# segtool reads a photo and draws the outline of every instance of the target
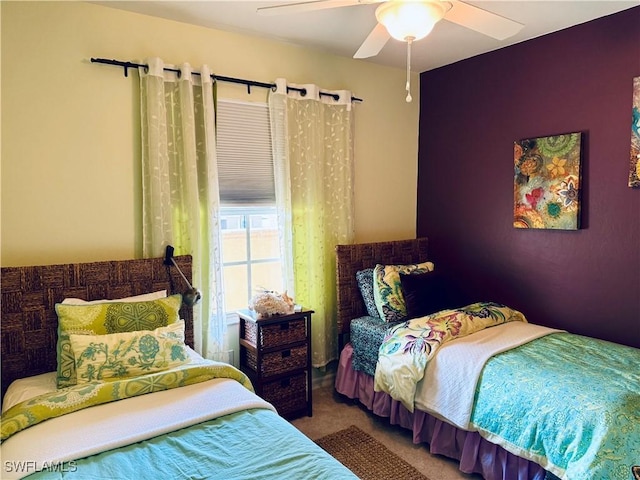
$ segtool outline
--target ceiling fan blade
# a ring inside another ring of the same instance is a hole
[[[512,36],[519,32],[525,26],[517,22],[469,4],[456,0],[451,0],[452,8],[447,13],[445,19],[452,22],[499,40],[503,40]]]
[[[335,8],[356,5],[363,3],[358,0],[312,0],[310,1],[304,1],[263,7],[257,8],[257,13],[263,15],[274,15],[287,14],[310,11]]]
[[[354,58],[368,58],[377,55],[382,49],[391,37],[386,29],[382,24],[378,23],[365,40],[354,55]]]

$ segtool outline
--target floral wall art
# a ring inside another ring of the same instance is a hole
[[[628,186],[634,188],[640,188],[640,77],[635,77],[633,80],[633,94],[632,113],[631,136],[631,145],[629,169],[629,177]]]
[[[582,133],[576,132],[521,140],[514,142],[514,228],[524,228],[572,230],[580,229],[581,151]]]

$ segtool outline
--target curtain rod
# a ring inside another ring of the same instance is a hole
[[[276,83],[268,83],[211,74],[212,80],[247,85],[247,93],[251,93],[251,87],[257,87],[270,89],[274,90],[276,87]],[[101,58],[91,58],[91,63],[98,63],[122,67],[124,72],[124,76],[128,78],[128,72],[129,68],[137,69],[142,67],[148,70],[148,65],[125,61],[112,60]],[[287,86],[287,91],[297,91],[304,97],[307,92],[305,88],[291,87]],[[339,95],[326,92],[320,92],[320,96],[331,96],[335,101],[339,100]],[[164,70],[174,72],[180,74],[180,69],[169,68],[165,67]],[[362,102],[362,99],[351,96],[351,102]],[[202,75],[198,72],[192,71],[192,75]]]

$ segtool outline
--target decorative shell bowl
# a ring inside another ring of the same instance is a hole
[[[250,301],[249,306],[250,309],[256,312],[258,318],[268,318],[275,315],[289,314],[294,312],[294,302],[292,298],[288,296],[286,291],[282,294],[272,291],[262,291],[253,296]]]

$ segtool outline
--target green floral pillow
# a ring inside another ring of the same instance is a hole
[[[145,330],[152,330],[175,323],[179,320],[179,311],[181,304],[181,294],[171,296],[150,301],[134,302],[117,302],[92,305],[74,305],[56,304],[56,310],[58,317],[57,368],[57,387],[62,388],[76,384],[75,360],[69,338],[69,334],[90,335],[98,335]]]
[[[77,380],[78,384],[115,378],[129,378],[169,369],[189,362],[189,357],[184,342],[184,321],[180,320],[172,324],[152,331],[147,330],[101,335],[81,335],[73,334],[69,335],[72,350],[74,354]]]
[[[434,270],[434,264],[431,262],[423,262],[425,263],[402,265],[376,265],[373,275],[374,287],[374,298],[377,310],[381,318],[387,322],[394,322],[402,320],[407,316],[406,306],[401,286],[400,274],[426,273]]]

